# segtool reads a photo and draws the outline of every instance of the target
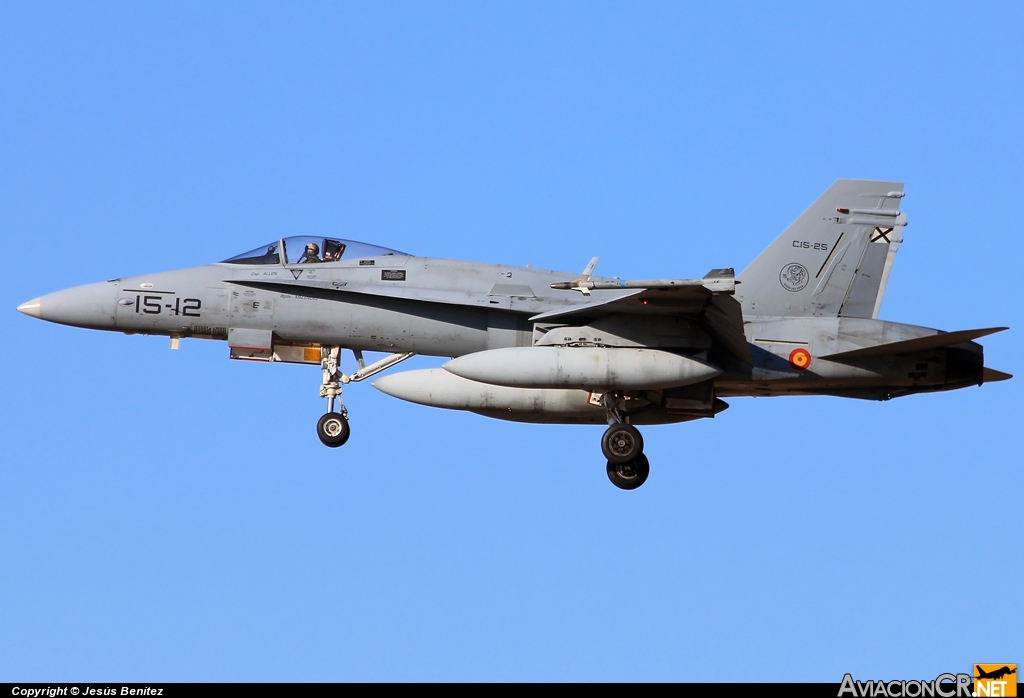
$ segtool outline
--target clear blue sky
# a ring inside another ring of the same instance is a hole
[[[653,474],[638,492],[619,492],[606,480],[597,427],[518,425],[402,403],[361,384],[345,391],[354,433],[346,447],[330,452],[316,440],[319,374],[315,368],[229,362],[224,343],[132,337],[49,325],[14,312],[22,301],[79,283],[216,261],[286,234],[336,234],[423,254],[574,270],[600,255],[599,273],[637,278],[699,275],[714,267],[743,267],[839,176],[906,181],[908,226],[881,316],[949,330],[1010,324],[1012,331],[984,339],[989,366],[1021,375],[1024,10],[1019,3],[426,3],[7,3],[0,4],[0,230],[8,262],[0,280],[0,680],[839,680],[847,670],[859,678],[929,678],[979,662],[1024,662],[1021,542],[1022,380],[882,403],[820,398],[737,399],[718,419],[645,431]]]

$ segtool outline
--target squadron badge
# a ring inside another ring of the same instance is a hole
[[[805,288],[809,280],[809,274],[806,268],[802,265],[798,263],[790,263],[783,267],[780,273],[780,280],[781,284],[787,291],[794,292],[798,292]]]

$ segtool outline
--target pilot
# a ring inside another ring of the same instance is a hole
[[[319,263],[323,261],[319,257],[319,246],[313,242],[306,245],[304,253],[298,263]]]

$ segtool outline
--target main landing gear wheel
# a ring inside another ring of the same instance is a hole
[[[328,412],[321,417],[317,425],[317,434],[323,444],[332,448],[342,446],[348,439],[350,435],[350,427],[348,421],[345,416],[340,413],[332,412]]]
[[[601,441],[602,452],[610,463],[621,464],[631,463],[641,455],[643,450],[643,440],[639,431],[631,425],[623,423],[611,424],[604,434]]]
[[[649,475],[650,467],[647,457],[641,453],[636,459],[631,462],[623,464],[618,464],[608,461],[606,470],[609,480],[617,487],[624,490],[633,490],[643,485]]]

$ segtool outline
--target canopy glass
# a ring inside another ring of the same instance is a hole
[[[283,247],[286,264],[304,264],[337,262],[343,259],[347,260],[392,255],[406,255],[396,250],[347,239],[324,238],[308,236],[293,236],[277,242],[266,244],[252,250],[224,260],[224,263],[252,265],[277,265],[281,263],[281,251],[278,247]]]

